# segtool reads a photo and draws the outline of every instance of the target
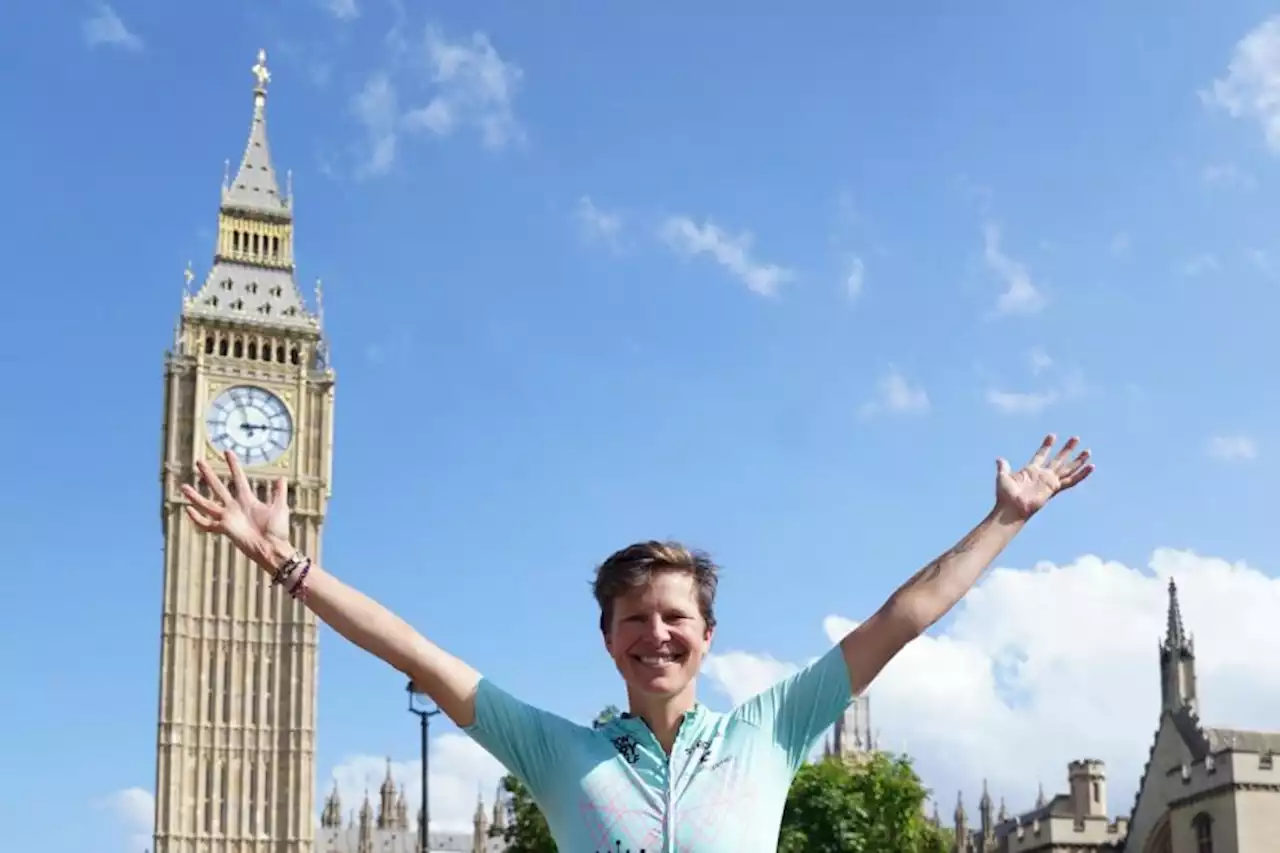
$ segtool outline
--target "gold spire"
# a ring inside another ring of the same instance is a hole
[[[267,85],[271,79],[270,72],[266,64],[267,59],[265,49],[260,49],[257,56],[257,61],[251,70],[255,77],[256,81],[255,92],[265,95]]]

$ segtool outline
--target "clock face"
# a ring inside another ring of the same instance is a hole
[[[290,412],[281,399],[267,390],[251,386],[234,386],[220,393],[212,402],[207,412],[205,424],[210,443],[220,451],[232,450],[244,465],[266,464],[273,462],[282,455],[292,442],[294,427]]]

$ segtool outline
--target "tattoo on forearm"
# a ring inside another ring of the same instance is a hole
[[[915,574],[908,582],[909,585],[919,582],[930,582],[938,578],[945,563],[972,550],[981,532],[979,528],[975,528],[953,547],[932,561]]]

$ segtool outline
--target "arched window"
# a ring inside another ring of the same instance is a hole
[[[1196,853],[1213,853],[1214,849],[1212,833],[1213,818],[1208,814],[1202,811],[1192,819],[1192,826],[1196,841]]]

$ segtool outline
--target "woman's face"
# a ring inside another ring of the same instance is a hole
[[[694,577],[690,572],[668,571],[657,573],[648,584],[614,600],[610,629],[605,639],[606,647],[629,688],[640,694],[663,697],[677,695],[686,689],[698,674],[703,658],[710,648],[712,633],[701,614]]]

